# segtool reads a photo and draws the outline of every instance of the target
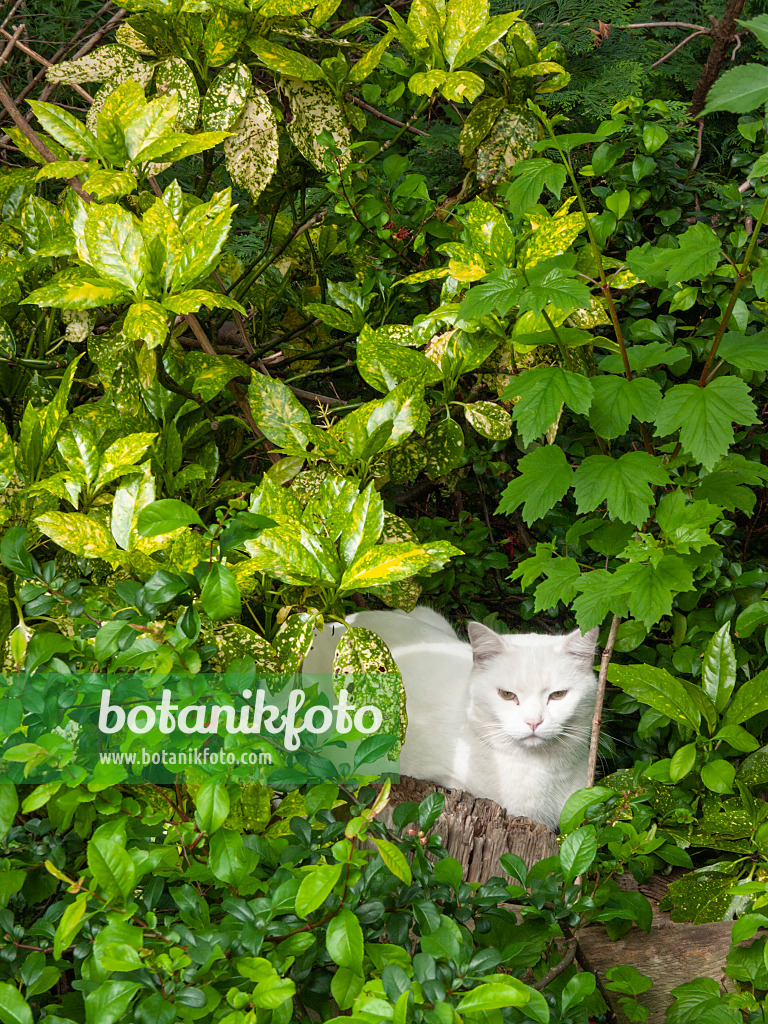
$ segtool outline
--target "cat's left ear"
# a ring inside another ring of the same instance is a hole
[[[593,666],[595,658],[595,651],[598,639],[599,629],[595,628],[584,634],[578,628],[564,637],[564,649],[567,654],[577,658],[589,667]]]

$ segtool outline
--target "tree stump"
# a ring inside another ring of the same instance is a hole
[[[405,802],[420,802],[432,792],[445,795],[445,807],[430,833],[440,834],[447,853],[461,863],[464,879],[468,882],[484,882],[494,876],[498,877],[504,874],[499,865],[499,859],[503,854],[512,853],[520,857],[527,867],[558,852],[557,837],[546,826],[522,817],[508,816],[501,806],[490,800],[476,797],[466,791],[447,789],[431,783],[401,775],[401,783],[392,786],[389,803],[378,819],[391,828],[393,807]]]

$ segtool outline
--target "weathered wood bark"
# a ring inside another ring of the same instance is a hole
[[[696,119],[705,105],[707,94],[719,75],[725,61],[729,47],[734,43],[737,29],[736,21],[740,16],[745,5],[745,0],[728,0],[722,19],[712,29],[712,46],[700,78],[695,88],[691,101],[690,116]]]
[[[387,826],[391,825],[393,808],[404,802],[420,802],[433,791],[445,795],[444,811],[431,831],[441,836],[449,855],[461,863],[465,880],[469,882],[485,882],[488,878],[504,874],[499,867],[499,857],[506,853],[515,853],[529,866],[541,859],[558,853],[556,835],[544,826],[521,817],[508,817],[502,808],[492,801],[475,797],[465,791],[445,789],[434,784],[403,776],[400,783],[392,786],[389,805],[379,817]]]

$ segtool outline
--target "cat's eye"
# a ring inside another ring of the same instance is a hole
[[[564,698],[567,694],[568,690],[562,690],[560,691],[556,691],[550,694],[548,700],[560,700]]]
[[[515,704],[519,703],[517,696],[512,692],[499,689],[498,692],[500,697],[505,700],[509,701],[513,701]]]

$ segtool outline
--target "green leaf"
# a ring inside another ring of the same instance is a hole
[[[541,518],[562,499],[572,484],[574,474],[562,449],[554,445],[542,445],[518,461],[517,468],[520,475],[510,482],[502,493],[496,513],[510,514],[523,503],[523,520],[529,525]]]
[[[349,81],[361,84],[380,64],[383,56],[393,37],[394,33],[391,27],[374,45],[367,50],[353,66],[349,74]]]
[[[251,556],[251,564],[254,569],[265,572],[290,584],[307,584],[336,583],[341,574],[341,568],[334,547],[326,539],[311,532],[298,522],[287,519],[283,528],[265,530],[255,539],[245,541],[245,546]]]
[[[696,757],[696,745],[693,743],[689,743],[677,749],[671,759],[669,769],[670,779],[676,783],[689,774],[695,765]]]
[[[578,278],[573,270],[577,258],[573,254],[567,261],[565,256],[556,256],[550,259],[540,259],[526,270],[527,282],[519,297],[519,308],[521,312],[529,310],[538,315],[550,304],[563,311],[589,308],[591,303],[591,294],[585,284]],[[530,258],[527,251],[526,260]]]
[[[647,665],[619,665],[615,664],[609,665],[608,674],[609,681],[636,699],[676,722],[697,731],[700,721],[700,712],[680,682],[663,669]]]
[[[746,786],[764,785],[768,780],[768,745],[750,754],[741,764],[735,777],[738,782]]]
[[[186,131],[194,129],[197,122],[200,108],[200,98],[194,74],[187,61],[177,57],[170,57],[159,63],[155,71],[154,84],[156,92],[162,96],[174,92],[178,101],[178,112],[174,127],[179,131]]]
[[[382,723],[379,731],[398,738],[399,742],[392,747],[388,756],[392,761],[396,758],[405,735],[406,719],[405,693],[400,673],[385,642],[375,632],[356,626],[347,629],[341,637],[333,661],[333,684],[337,695],[343,689],[351,691],[356,706],[371,705],[379,709],[382,717]]]
[[[636,377],[631,380],[613,375],[606,375],[592,378],[594,395],[589,414],[590,424],[597,434],[604,438],[613,439],[626,433],[634,416],[641,422],[653,422],[658,411],[661,401],[661,389],[657,383],[646,377]]]
[[[33,1015],[30,1006],[14,985],[3,982],[0,986],[0,1021],[4,1024],[33,1024]]]
[[[590,867],[594,860],[597,853],[597,840],[595,828],[591,825],[586,825],[569,834],[562,843],[560,851],[560,861],[563,871],[564,879],[567,885]]]
[[[694,589],[693,575],[687,563],[681,558],[675,555],[664,555],[657,561],[649,564],[639,563],[629,563],[621,566],[614,575],[617,586],[621,586],[628,600],[631,614],[649,628],[663,617],[671,613],[673,598],[676,594]]]
[[[579,595],[572,603],[578,626],[584,632],[601,625],[609,613],[620,615],[626,614],[628,599],[626,589],[621,579],[617,579],[616,574],[604,569],[599,569],[582,574],[578,582]]]
[[[477,320],[493,312],[498,312],[502,317],[517,303],[525,282],[519,272],[509,268],[500,268],[485,276],[482,282],[471,288],[461,304],[459,314],[463,321]]]
[[[559,600],[568,603],[577,595],[581,571],[579,565],[572,557],[552,559],[545,567],[546,580],[538,585],[535,592],[535,604],[534,609],[536,613],[557,606]]]
[[[717,357],[743,370],[763,371],[768,369],[768,331],[762,331],[748,336],[738,331],[730,331],[724,335],[717,352]]]
[[[128,852],[114,840],[93,838],[88,844],[87,853],[88,866],[98,887],[106,894],[110,902],[116,901],[124,905],[128,903],[135,887],[136,879],[136,869]]]
[[[328,864],[315,864],[303,878],[296,897],[295,910],[297,916],[305,919],[322,905],[340,879],[343,866],[340,862],[332,865]]]
[[[0,785],[0,841],[4,841],[8,833],[12,827],[19,808],[19,800],[16,788],[12,783],[4,783]]]
[[[603,454],[591,456],[583,460],[576,471],[574,479],[574,495],[580,512],[593,511],[605,501],[610,516],[640,527],[647,517],[654,496],[649,484],[662,485],[669,481],[669,475],[657,459],[645,452],[627,452],[618,459]]]
[[[740,724],[768,709],[768,670],[763,670],[742,685],[723,715],[723,724]]]
[[[759,422],[747,383],[735,377],[720,377],[710,381],[704,388],[691,383],[675,385],[666,392],[656,419],[656,435],[665,436],[679,428],[682,447],[708,470],[712,470],[720,459],[726,455],[734,439],[733,422],[746,426]]]
[[[23,579],[33,579],[37,574],[32,558],[27,549],[26,542],[28,532],[26,528],[21,526],[14,526],[9,529],[0,542],[0,560],[4,566]]]
[[[95,989],[89,991],[84,998],[86,1024],[115,1024],[119,1021],[123,1021],[129,1016],[126,1012],[130,1003],[141,986],[136,982],[110,980],[102,983]]]
[[[222,828],[213,835],[210,841],[209,866],[214,877],[236,888],[243,882],[249,871],[249,864],[247,859],[242,836],[239,832]]]
[[[241,611],[241,599],[236,577],[230,569],[218,562],[214,562],[211,566],[202,588],[201,601],[205,613],[214,621],[219,621],[230,618],[239,619]]]
[[[706,648],[702,664],[702,687],[714,704],[718,712],[722,712],[727,704],[735,685],[737,664],[733,644],[730,637],[730,623],[726,622],[711,638]]]
[[[512,210],[526,211],[538,203],[542,192],[545,187],[559,199],[565,181],[567,172],[564,166],[543,158],[532,158],[514,166],[511,173],[512,180],[506,189],[506,200]]]
[[[230,812],[230,801],[226,786],[220,782],[203,782],[194,796],[195,808],[195,819],[198,827],[208,835],[212,835],[220,829]]]
[[[502,98],[485,98],[474,105],[467,115],[458,140],[458,153],[464,158],[470,157],[477,149],[492,129],[499,115],[506,106],[506,100]]]
[[[136,523],[136,530],[143,537],[153,537],[168,533],[181,527],[189,525],[196,525],[204,528],[204,523],[195,509],[176,499],[163,499],[149,503],[140,510]]]
[[[530,990],[524,983],[515,978],[508,977],[506,984],[488,983],[478,985],[462,997],[456,1008],[458,1012],[475,1014],[486,1013],[512,1006],[518,1007],[525,1006],[530,1000]]]
[[[390,872],[398,878],[406,885],[410,885],[412,880],[412,875],[410,866],[404,855],[397,846],[386,840],[371,838],[376,846],[382,859]]]
[[[698,222],[686,230],[678,239],[679,249],[663,249],[665,265],[668,269],[666,275],[668,284],[672,285],[697,278],[706,277],[714,271],[719,261],[721,253],[721,242],[717,235],[709,225],[702,222]]]
[[[557,367],[538,367],[523,372],[515,377],[501,394],[502,400],[513,400],[519,396],[512,415],[513,420],[517,423],[524,443],[529,444],[557,421],[563,404],[580,414],[587,414],[592,401],[593,390],[591,381],[580,374]]]
[[[87,920],[90,915],[86,913],[88,902],[88,893],[82,893],[74,902],[69,904],[60,919],[53,937],[53,960],[61,960],[63,954]]]
[[[722,517],[722,510],[705,499],[691,501],[682,490],[676,490],[665,495],[659,503],[656,515],[657,522],[666,540],[672,544],[678,553],[686,554],[692,551],[699,551],[713,543],[709,528]]]
[[[502,407],[493,402],[479,401],[465,406],[465,415],[468,421],[481,436],[494,440],[503,440],[511,436],[511,419],[509,413]]]
[[[701,770],[701,779],[705,786],[713,792],[723,794],[733,792],[733,787],[736,771],[735,766],[730,762],[720,759],[715,759],[704,764]]]
[[[362,973],[363,948],[363,935],[361,926],[356,916],[349,910],[343,907],[329,922],[326,934],[326,949],[331,958],[339,967],[348,968]]]
[[[761,64],[745,64],[728,71],[717,79],[707,93],[706,105],[701,117],[719,110],[724,110],[736,113],[746,113],[764,104],[768,99],[768,67]]]

